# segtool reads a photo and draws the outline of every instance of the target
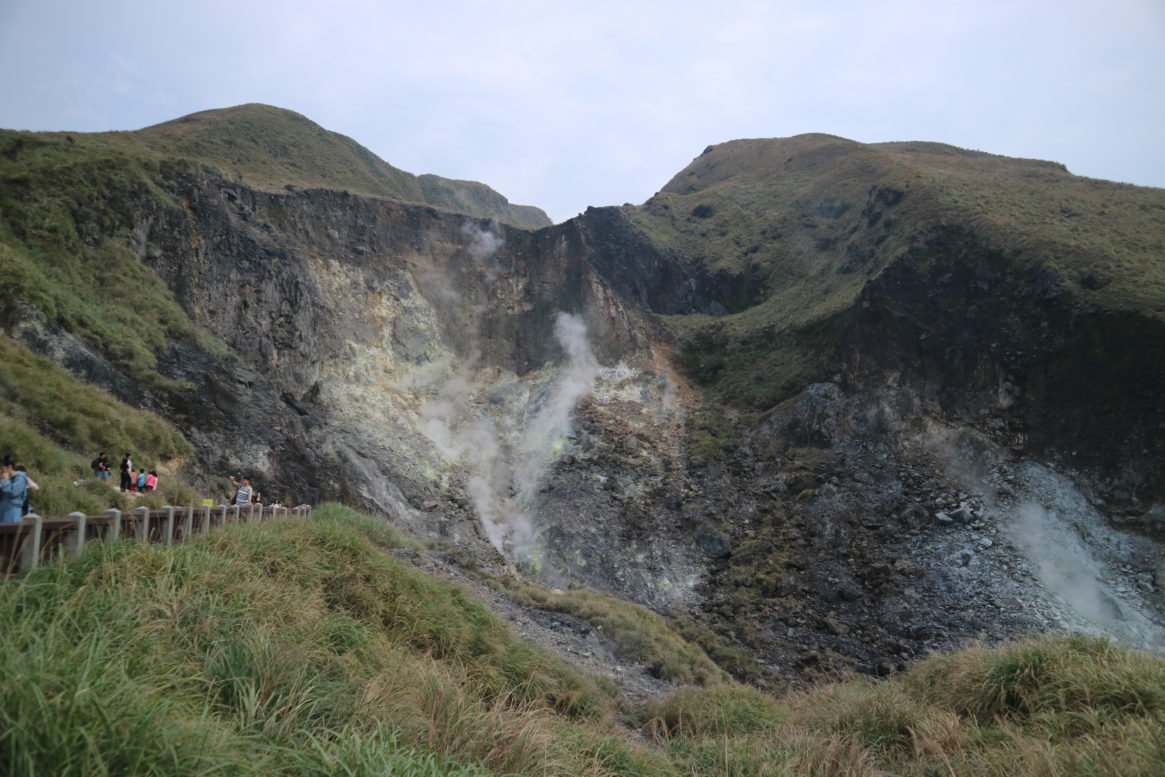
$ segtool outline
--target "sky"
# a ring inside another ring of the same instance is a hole
[[[1165,188],[1165,0],[925,0],[804,0],[528,1],[266,0],[0,0],[0,128],[87,131],[136,129],[201,110],[257,102],[288,108],[359,142],[399,169],[484,182],[516,203],[540,206],[557,223],[593,206],[645,202],[711,143],[821,131],[859,141],[930,140],[999,154],[1055,160],[1079,175]]]

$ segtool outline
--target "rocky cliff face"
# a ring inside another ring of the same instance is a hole
[[[690,597],[701,571],[686,540],[670,535],[671,517],[654,514],[649,506],[665,500],[683,466],[681,381],[643,313],[614,294],[589,260],[595,250],[586,231],[573,224],[532,233],[423,206],[332,191],[259,192],[212,175],[183,170],[168,182],[178,207],[152,197],[127,197],[133,251],[173,289],[191,318],[230,347],[224,356],[176,340],[159,359],[159,370],[186,388],[145,388],[124,379],[100,357],[74,342],[67,363],[128,400],[152,406],[177,423],[194,443],[198,454],[186,469],[196,479],[241,472],[253,478],[264,492],[288,500],[344,499],[385,515],[411,529],[475,548],[502,550],[509,561],[552,582],[588,581],[659,604]],[[27,319],[20,329],[29,343],[68,342],[68,335]]]
[[[1164,526],[1154,517],[1165,492],[1165,443],[1158,432],[1165,428],[1165,367],[1150,355],[1165,346],[1165,325],[1156,317],[1079,305],[1064,287],[1074,281],[1043,265],[1026,263],[988,246],[963,229],[945,229],[887,269],[863,291],[847,330],[843,358],[846,385],[854,390],[883,386],[909,387],[940,418],[985,432],[995,443],[1021,455],[1054,462],[1077,473],[1082,484],[1117,523],[1133,524],[1161,539]]]

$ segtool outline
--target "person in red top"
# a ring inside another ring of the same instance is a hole
[[[158,479],[156,471],[151,470],[146,474],[145,485],[145,491],[151,491],[155,490]]]

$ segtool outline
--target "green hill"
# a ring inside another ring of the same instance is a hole
[[[1165,319],[1165,273],[1158,260],[1165,248],[1165,190],[1076,177],[1057,163],[1004,157],[931,143],[862,144],[826,135],[804,135],[786,139],[733,141],[708,148],[646,204],[633,210],[633,216],[653,238],[703,262],[709,269],[740,273],[750,271],[765,285],[760,300],[785,317],[780,323],[808,320],[844,308],[864,282],[934,229],[958,224],[996,245],[1053,267],[1071,281],[1068,290],[1095,305],[1136,310]]]
[[[138,131],[98,133],[35,133],[0,130],[0,251],[8,294],[0,302],[0,324],[17,318],[16,300],[35,305],[48,318],[104,353],[134,378],[157,382],[156,359],[169,338],[189,342],[221,355],[226,349],[191,323],[174,295],[153,272],[144,271],[134,235],[145,223],[187,207],[179,189],[204,172],[258,189],[325,188],[418,203],[531,229],[551,224],[539,209],[514,205],[484,184],[413,175],[392,167],[347,137],[326,130],[297,113],[273,107],[255,104],[198,113]]]
[[[607,682],[582,674],[543,648],[521,640],[461,587],[428,576],[396,558],[404,541],[380,523],[334,505],[318,508],[313,518],[230,526],[178,546],[90,545],[78,561],[40,568],[23,580],[0,584],[0,625],[6,641],[0,660],[0,762],[13,777],[49,774],[476,775],[869,775],[1158,775],[1165,760],[1165,660],[1081,638],[1046,639],[934,657],[890,682],[854,680],[778,697],[731,683],[682,690],[646,706],[623,703]]]
[[[667,318],[684,348],[689,369],[723,399],[743,407],[766,408],[836,369],[835,350],[859,295],[894,262],[918,260],[939,243],[961,242],[961,247],[946,246],[941,253],[954,259],[993,251],[1014,268],[1041,268],[1079,311],[1124,311],[1162,323],[1165,312],[1165,191],[1079,177],[1053,162],[1009,158],[932,143],[916,142],[865,144],[821,134],[779,139],[737,140],[709,147],[646,203],[623,211],[633,225],[695,276],[708,278],[715,308]]]
[[[93,133],[39,133],[0,131],[0,154],[25,172],[41,171],[102,160],[109,164],[121,164],[131,168],[183,161],[196,167],[206,166],[257,189],[326,188],[433,205],[480,218],[493,218],[520,228],[533,229],[551,225],[549,218],[538,208],[510,204],[507,199],[483,184],[451,180],[429,175],[419,177],[393,167],[350,138],[325,129],[303,116],[288,110],[260,104],[249,104],[230,108],[203,111],[136,131]]]
[[[520,228],[534,229],[551,225],[549,218],[538,208],[510,204],[505,198],[482,183],[446,179],[432,175],[416,176],[393,167],[350,138],[325,129],[298,113],[266,105],[248,104],[237,107],[199,112],[132,133],[145,147],[158,154],[184,157],[208,164],[238,176],[252,187],[277,189],[285,187],[342,189],[357,193],[428,204],[480,218],[493,218]]]

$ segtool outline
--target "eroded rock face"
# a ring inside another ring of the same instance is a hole
[[[596,248],[592,236],[573,225],[528,232],[431,208],[328,191],[257,192],[213,177],[180,171],[171,183],[182,208],[166,208],[144,196],[138,204],[132,245],[165,281],[195,321],[226,343],[230,357],[176,342],[158,361],[161,372],[192,384],[193,390],[153,390],[137,400],[158,409],[182,428],[197,448],[190,474],[208,476],[244,471],[267,493],[291,502],[337,498],[363,506],[416,531],[484,551],[499,552],[522,569],[555,584],[589,583],[664,607],[690,600],[702,571],[688,537],[673,532],[674,516],[656,510],[683,471],[683,404],[676,399],[679,379],[644,317],[612,291],[590,260]]]
[[[789,680],[852,669],[879,675],[898,670],[929,651],[950,649],[974,640],[993,642],[1048,628],[1108,634],[1130,644],[1153,649],[1165,642],[1165,608],[1156,584],[1165,572],[1159,561],[1159,546],[1150,539],[1115,529],[1081,490],[1072,474],[1023,458],[976,429],[941,418],[911,388],[895,387],[849,392],[836,383],[815,384],[762,423],[711,472],[692,472],[690,513],[715,516],[732,552],[726,556],[705,548],[709,574],[701,587],[700,616],[717,632],[732,635],[757,655],[763,667]]]

